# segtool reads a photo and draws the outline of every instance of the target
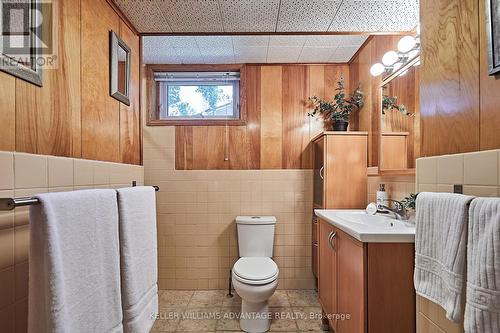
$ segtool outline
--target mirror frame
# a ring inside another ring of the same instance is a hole
[[[122,39],[120,39],[116,33],[110,30],[110,96],[129,106],[130,106],[130,86],[131,64],[131,50]],[[123,48],[126,52],[125,89],[125,93],[120,92],[118,89],[118,49],[119,47]]]
[[[379,175],[396,175],[415,174],[415,168],[399,169],[381,169],[382,153],[382,118],[379,114],[378,143],[378,167],[377,165]],[[403,66],[396,71],[385,78],[382,81],[379,88],[378,95],[380,106],[380,110],[377,111],[382,112],[383,87],[388,84],[395,79],[402,73],[410,68],[416,63],[420,61],[420,55],[417,55]]]
[[[0,70],[23,80],[41,87],[43,86],[43,79],[42,66],[39,65],[37,59],[41,56],[42,40],[42,36],[41,17],[38,15],[32,15],[30,25],[35,27],[35,38],[30,38],[31,50],[30,58],[31,58],[35,66],[29,67],[25,66],[18,62],[14,61],[15,66],[0,66]],[[32,0],[30,3],[31,9],[42,13],[42,5],[41,1]],[[12,61],[12,58],[0,52],[0,64],[10,60]],[[0,0],[0,5],[5,1]]]

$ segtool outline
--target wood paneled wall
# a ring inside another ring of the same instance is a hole
[[[304,169],[311,168],[312,153],[310,139],[324,129],[323,120],[307,117],[308,110],[307,98],[312,95],[333,98],[337,81],[341,73],[346,77],[346,87],[349,92],[349,65],[245,65],[245,104],[247,115],[247,123],[243,126],[176,126],[176,169],[186,170],[221,169]],[[223,160],[227,154],[228,160]]]
[[[56,69],[46,69],[43,74],[43,87],[38,87],[0,71],[0,111],[2,136],[0,140],[0,150],[83,158],[136,164],[140,164],[139,105],[139,38],[125,23],[117,12],[104,0],[66,0],[54,2],[57,8],[58,50],[58,65]],[[132,49],[131,107],[127,107],[109,96],[109,30],[116,31]]]
[[[485,29],[485,9],[483,0],[422,0],[421,5],[422,54],[421,77],[421,120],[422,152],[423,156],[429,156],[500,148],[500,137],[498,133],[500,126],[500,94],[500,79],[487,75],[487,49]]]
[[[379,132],[381,117],[381,106],[380,93],[381,77],[373,77],[370,73],[370,67],[375,63],[380,61],[385,52],[396,49],[397,43],[402,35],[378,35],[372,37],[362,48],[354,58],[349,65],[350,73],[350,83],[352,88],[359,86],[363,92],[365,97],[364,106],[360,109],[358,113],[354,114],[351,120],[351,130],[365,131],[369,132],[368,143],[368,162],[369,166],[378,166],[379,152]]]

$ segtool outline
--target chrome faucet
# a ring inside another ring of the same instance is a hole
[[[393,213],[395,216],[397,220],[401,220],[405,221],[409,219],[408,214],[406,209],[402,203],[396,200],[389,199],[385,201],[392,202],[395,204],[395,208],[391,208],[385,205],[378,205],[378,212],[381,213]]]

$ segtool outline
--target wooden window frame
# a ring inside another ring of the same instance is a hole
[[[245,65],[240,64],[234,65],[228,65],[145,65],[146,73],[147,99],[147,126],[237,126],[246,125],[247,121],[246,94],[246,86]],[[196,72],[211,71],[240,71],[239,103],[240,107],[239,112],[239,119],[158,119],[158,107],[159,95],[158,82],[154,81],[154,72],[186,72],[189,71]]]

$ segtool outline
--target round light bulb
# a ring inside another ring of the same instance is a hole
[[[416,45],[416,41],[414,37],[410,36],[406,36],[402,38],[399,41],[397,46],[399,51],[403,53],[406,53],[412,50]]]
[[[408,54],[408,59],[410,60],[414,58],[419,54],[419,50],[415,49],[413,50],[411,50]]]
[[[370,72],[372,76],[378,76],[382,74],[385,70],[385,66],[379,63],[375,63],[370,69]]]
[[[391,66],[399,60],[399,55],[394,51],[387,51],[382,58],[382,63],[386,66]]]

